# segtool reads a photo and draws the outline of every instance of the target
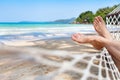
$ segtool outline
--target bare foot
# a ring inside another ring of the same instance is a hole
[[[77,34],[73,34],[72,37],[73,40],[79,43],[90,43],[91,41],[91,39],[89,37],[79,33],[75,33]]]
[[[109,31],[107,30],[106,25],[102,17],[98,16],[99,17],[96,17],[93,23],[94,25],[95,30],[97,31],[99,35],[111,40],[112,38],[112,37]]]
[[[93,45],[93,47],[99,50],[103,47],[103,44],[101,48],[102,40],[103,42],[104,38],[100,36],[88,36],[78,33],[74,34],[73,33],[72,38],[73,40],[79,43],[89,43]]]
[[[107,29],[104,21],[102,18],[102,17],[99,16],[95,18],[94,22],[94,26],[95,30],[99,33],[98,34],[109,40],[112,40],[112,37],[110,33]],[[111,52],[109,52],[111,55],[115,63],[119,70],[120,72],[120,64],[119,66],[120,62],[119,59],[116,58],[116,56],[112,55]],[[100,47],[101,45],[101,49],[103,45],[101,43]],[[97,44],[96,43],[96,45],[97,45]],[[109,51],[109,50],[108,49],[108,51]]]

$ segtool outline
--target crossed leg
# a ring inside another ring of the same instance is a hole
[[[100,49],[104,46],[104,42],[106,42],[106,39],[104,37],[93,35],[95,36],[88,36],[78,33],[76,33],[72,35],[72,39],[77,42],[80,43],[88,43],[92,45],[97,49],[99,50]]]
[[[102,17],[98,16],[99,17],[95,17],[95,19],[93,23],[94,27],[95,31],[96,30],[99,35],[107,39],[112,40],[112,37],[109,31],[107,30],[106,25]]]
[[[101,49],[102,47],[106,47],[109,52],[111,55],[115,63],[119,70],[120,70],[120,50],[119,52],[120,48],[120,42],[118,41],[116,41],[112,40],[112,38],[110,34],[105,25],[105,23],[103,19],[99,16],[100,17],[96,17],[94,21],[94,27],[96,31],[97,31],[100,36],[86,36],[79,33],[73,34],[72,37],[73,40],[80,43],[89,43],[93,45],[96,49]]]
[[[94,27],[97,32],[100,36],[99,37],[101,36],[107,39],[112,40],[112,37],[110,33],[107,29],[104,21],[102,18],[103,17],[97,16],[99,17],[96,17],[93,23],[94,25]],[[79,33],[76,34],[75,33],[72,37],[73,40],[80,43],[89,43],[93,45],[93,47],[99,50],[103,48],[104,46],[104,45],[100,43],[102,42],[97,41],[98,37],[95,39],[97,40],[91,41],[91,37],[93,40],[95,36],[86,36]],[[78,37],[79,37],[79,38],[78,39]],[[76,39],[75,40],[75,38],[76,38]]]
[[[112,38],[110,34],[105,25],[105,23],[103,19],[101,18],[103,17],[98,16],[100,17],[96,17],[94,23],[94,27],[95,29],[98,33],[100,35],[104,37],[105,37],[105,38],[110,40],[110,43],[105,46],[106,47],[108,51],[111,55],[115,63],[119,70],[120,70],[120,51],[119,53],[120,47],[120,42],[118,41],[116,41],[112,40]]]

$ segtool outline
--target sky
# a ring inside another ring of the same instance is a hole
[[[80,13],[84,12],[89,10],[94,12],[95,13],[98,9],[106,7],[110,7],[117,4],[120,4],[120,0],[0,0],[0,22],[11,22],[28,21],[53,21],[59,19],[66,19],[74,17],[78,17]]]

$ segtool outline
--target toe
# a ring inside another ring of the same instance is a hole
[[[78,33],[76,33],[72,35],[72,39],[76,41],[80,36]]]
[[[95,22],[93,22],[94,27],[97,27],[97,23]]]
[[[96,22],[94,22],[93,25],[95,29],[96,31],[98,26]]]
[[[96,22],[99,23],[100,22],[99,17],[96,17]]]
[[[100,15],[98,18],[100,22],[104,23],[104,21],[102,17]]]
[[[72,40],[76,41],[76,38],[74,33],[72,36]]]
[[[97,24],[99,24],[99,21],[96,19],[94,22]]]

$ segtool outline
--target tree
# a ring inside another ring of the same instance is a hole
[[[92,11],[87,11],[82,13],[81,13],[77,19],[75,20],[78,21],[80,23],[91,23],[93,19],[93,17],[94,15]]]
[[[118,5],[114,5],[113,7],[109,7],[98,9],[94,15],[92,11],[87,11],[80,14],[78,18],[76,18],[76,22],[81,23],[93,23],[94,17],[98,16],[102,16],[105,21],[105,19],[106,15],[116,8]]]

